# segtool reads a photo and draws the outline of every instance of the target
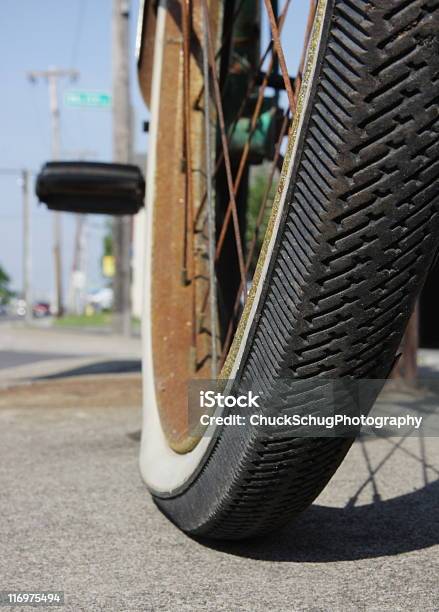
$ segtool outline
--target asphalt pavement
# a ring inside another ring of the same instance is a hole
[[[0,325],[0,388],[24,383],[44,377],[107,373],[139,372],[141,368],[141,343],[139,337],[125,338],[109,333],[94,333],[82,330],[70,330],[49,326],[50,322],[42,321],[43,325],[26,326],[21,321],[9,321],[1,320]]]
[[[0,369],[7,369],[42,361],[47,361],[59,358],[68,358],[71,356],[67,354],[64,355],[57,353],[34,352],[28,351],[0,351]]]
[[[65,594],[65,610],[256,611],[439,611],[438,575],[439,563],[439,450],[436,438],[401,438],[361,440],[355,444],[339,471],[312,507],[297,520],[271,536],[252,542],[228,544],[195,541],[182,533],[158,511],[141,481],[137,464],[140,421],[141,379],[137,372],[112,373],[38,379],[0,389],[0,477],[1,521],[0,590],[13,589],[63,590]]]

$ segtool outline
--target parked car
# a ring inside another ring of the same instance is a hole
[[[32,309],[33,315],[35,318],[39,318],[46,317],[51,315],[51,311],[50,304],[46,302],[36,302],[35,304],[34,302]]]
[[[87,295],[87,304],[91,306],[95,312],[99,312],[105,310],[110,310],[113,305],[113,289],[104,287],[93,292]]]

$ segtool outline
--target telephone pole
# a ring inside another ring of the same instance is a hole
[[[76,225],[72,263],[68,293],[67,304],[70,311],[76,314],[83,314],[85,306],[86,274],[87,270],[86,257],[86,240],[85,236],[86,216],[83,214],[76,214]],[[83,161],[97,157],[97,152],[89,149],[63,151],[63,158],[72,160]]]
[[[49,91],[49,101],[51,117],[51,137],[52,149],[51,154],[52,160],[58,160],[60,157],[60,115],[58,95],[58,82],[60,78],[69,78],[74,81],[79,74],[76,70],[68,69],[63,69],[51,68],[47,70],[29,72],[28,77],[31,82],[36,82],[39,78],[47,80]],[[63,312],[62,271],[61,236],[61,215],[58,211],[53,213],[53,246],[55,277],[55,307],[57,316],[61,316]]]
[[[130,89],[129,68],[129,32],[130,0],[113,0],[112,35],[113,106],[113,161],[121,163],[130,163],[132,155]],[[115,257],[115,276],[113,281],[114,301],[114,332],[129,336],[131,332],[131,312],[130,297],[131,275],[131,218],[127,216],[113,218],[113,253]]]
[[[23,243],[22,248],[22,298],[24,299],[26,306],[25,318],[28,323],[32,321],[32,312],[31,275],[31,262],[30,239],[30,213],[29,196],[30,190],[29,186],[31,173],[28,169],[6,168],[0,168],[0,175],[21,175],[21,180],[20,184],[22,193],[22,239]]]
[[[85,249],[85,237],[84,232],[86,214],[76,214],[76,227],[74,243],[74,249],[72,267],[68,297],[68,304],[70,311],[76,314],[83,314],[84,310],[85,302],[86,274]]]
[[[22,172],[22,190],[23,212],[23,298],[26,304],[26,313],[25,317],[28,324],[32,321],[32,301],[30,285],[31,267],[30,236],[30,216],[29,193],[29,184],[30,174],[29,170],[24,169]]]

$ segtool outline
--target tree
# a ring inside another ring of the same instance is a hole
[[[4,304],[8,303],[11,298],[14,294],[12,290],[11,290],[9,286],[10,282],[10,278],[2,266],[0,264],[0,304]]]
[[[113,254],[113,231],[112,224],[111,222],[107,222],[106,227],[106,234],[104,235],[103,242],[103,256],[112,256]]]

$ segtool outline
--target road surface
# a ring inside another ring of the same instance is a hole
[[[439,571],[439,449],[435,438],[377,439],[357,442],[327,489],[300,519],[272,536],[253,542],[224,544],[195,541],[182,533],[157,510],[143,484],[137,466],[140,420],[141,382],[139,373],[90,373],[35,380],[26,377],[23,365],[21,377],[0,389],[0,479],[1,521],[0,590],[36,589],[65,591],[65,610],[202,611],[311,611],[439,611],[438,577]],[[20,350],[32,350],[32,341],[18,338]],[[71,351],[81,355],[86,348],[72,341]],[[48,352],[55,343],[51,335],[45,343]],[[128,348],[119,347],[119,355],[130,355]],[[66,350],[63,342],[59,341],[59,351]]]
[[[275,535],[253,543],[225,545],[194,541],[177,530],[155,507],[140,478],[137,463],[140,416],[140,375],[127,375],[74,378],[42,382],[0,392],[0,493],[2,510],[0,572],[2,589],[57,589],[65,592],[67,610],[257,611],[325,610],[332,611],[439,610],[437,587],[439,542],[439,451],[436,439],[376,440],[355,445],[339,472],[311,509],[302,518]]]
[[[71,331],[60,328],[35,326],[27,327],[21,322],[1,320],[0,329],[0,388],[49,376],[60,376],[109,372],[114,373],[130,371],[140,371],[141,344],[139,337],[123,338],[111,334],[91,333],[83,330]]]

